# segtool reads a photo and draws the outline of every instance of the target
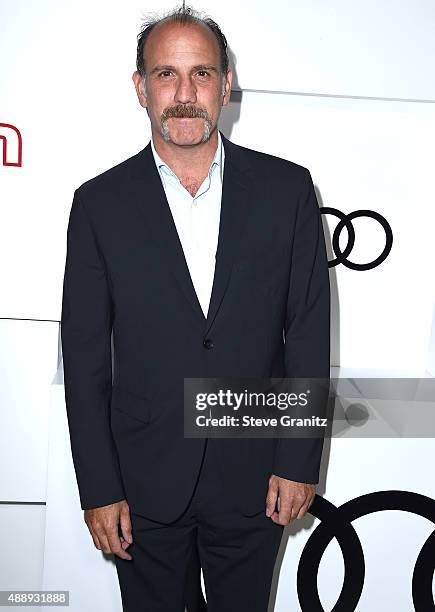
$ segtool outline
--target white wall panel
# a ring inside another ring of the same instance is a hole
[[[44,554],[45,510],[45,505],[0,504],[0,535],[1,543],[0,566],[0,590],[40,590],[42,582]],[[16,610],[16,606],[1,607],[4,612]],[[33,607],[26,607],[26,611],[42,609]]]
[[[45,501],[46,493],[46,483],[48,427],[47,419],[51,384],[57,369],[59,327],[57,323],[29,321],[0,320],[0,429],[2,437],[0,447],[0,501]]]
[[[120,612],[122,608],[120,592],[113,555],[107,555],[95,547],[91,536],[83,518],[84,514],[80,506],[79,496],[71,454],[63,384],[60,370],[56,383],[51,388],[47,501],[44,561],[42,588],[46,590],[69,590],[70,612],[94,612],[97,608],[109,612]]]
[[[248,89],[375,97],[423,99],[435,100],[435,82],[428,78],[435,59],[435,4],[429,0],[367,0],[363,2],[350,2],[346,0],[276,0],[266,3],[257,0],[236,2],[225,0],[214,7],[211,2],[203,3],[223,26],[235,57],[239,84],[242,89]]]

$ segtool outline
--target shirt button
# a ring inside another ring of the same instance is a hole
[[[210,349],[213,348],[214,344],[211,338],[207,338],[203,340],[203,345],[206,349]]]

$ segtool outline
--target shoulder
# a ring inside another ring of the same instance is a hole
[[[131,172],[136,165],[139,157],[143,152],[142,150],[112,167],[90,178],[78,186],[75,191],[78,196],[85,199],[92,198],[96,196],[104,196],[113,192],[120,188],[129,177]]]
[[[251,168],[255,177],[262,177],[271,180],[282,180],[300,184],[307,180],[310,175],[309,168],[290,160],[274,155],[243,146],[227,140],[231,151],[236,154],[239,158],[243,158]]]

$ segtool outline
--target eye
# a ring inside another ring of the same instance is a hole
[[[159,77],[164,76],[169,76],[171,73],[172,72],[168,70],[164,70],[158,73],[158,75]]]
[[[203,78],[211,75],[210,74],[208,71],[204,70],[201,70],[196,73],[202,77]]]

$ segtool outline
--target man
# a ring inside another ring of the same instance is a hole
[[[142,151],[76,189],[69,220],[61,323],[67,409],[73,457],[85,520],[97,548],[115,555],[124,611],[183,611],[189,591],[189,560],[195,559],[196,545],[203,573],[209,612],[266,612],[273,570],[284,526],[304,515],[314,499],[322,449],[322,438],[201,439],[183,436],[183,380],[189,377],[329,377],[329,276],[321,221],[310,171],[294,163],[233,144],[216,128],[221,109],[229,103],[232,77],[228,64],[226,40],[216,23],[184,8],[145,24],[138,38],[137,70],[132,76],[140,104],[148,113],[153,138]],[[114,368],[112,381],[111,340],[112,329]]]

